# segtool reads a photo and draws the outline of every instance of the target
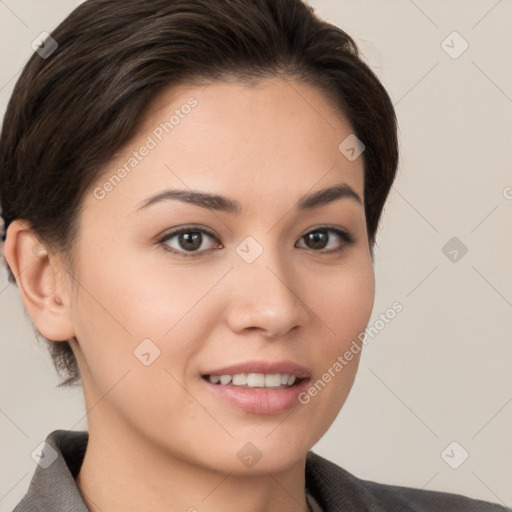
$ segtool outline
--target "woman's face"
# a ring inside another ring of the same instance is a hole
[[[351,127],[318,89],[290,80],[275,79],[253,88],[238,84],[214,83],[206,87],[184,87],[167,91],[154,101],[135,138],[118,153],[85,199],[79,226],[76,268],[77,295],[70,312],[78,344],[73,345],[79,363],[88,408],[90,434],[206,467],[232,472],[281,470],[300,460],[328,429],[348,396],[357,369],[359,354],[353,342],[368,323],[374,299],[374,273],[368,245],[363,200],[363,161],[353,143]],[[339,191],[317,195],[318,191],[337,186]],[[240,374],[249,374],[249,388]],[[213,195],[200,200],[191,194]],[[232,380],[220,375],[239,375]],[[343,357],[350,350],[353,358]]]

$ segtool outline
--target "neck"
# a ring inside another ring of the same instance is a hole
[[[204,510],[211,512],[232,512],[243,510],[247,512],[288,512],[300,510],[309,511],[305,495],[305,457],[284,471],[272,473],[261,471],[257,474],[243,475],[194,464],[142,438],[140,434],[129,430],[120,422],[111,419],[103,425],[89,419],[89,440],[84,460],[76,480],[77,485],[90,512],[108,512],[151,510],[155,512],[198,512]]]

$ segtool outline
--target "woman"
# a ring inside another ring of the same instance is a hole
[[[322,21],[300,0],[146,1],[88,0],[75,10],[36,51],[20,77],[9,104],[0,141],[0,196],[6,231],[4,256],[32,321],[50,346],[54,362],[69,384],[81,379],[88,413],[88,432],[56,431],[49,434],[27,494],[15,510],[167,511],[418,510],[505,510],[501,506],[456,495],[366,482],[310,451],[336,418],[354,381],[362,343],[358,336],[367,326],[374,300],[373,246],[382,209],[396,173],[398,158],[395,114],[387,92],[358,55],[354,42],[341,30]]]

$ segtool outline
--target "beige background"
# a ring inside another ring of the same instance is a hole
[[[377,296],[371,324],[397,300],[404,308],[365,348],[356,382],[345,407],[315,450],[360,477],[381,482],[455,492],[512,506],[512,388],[510,374],[512,354],[512,238],[511,234],[512,186],[512,70],[510,63],[512,4],[510,0],[449,1],[417,0],[309,0],[319,15],[345,29],[356,41],[393,98],[399,119],[402,158],[399,175],[387,205],[376,251]],[[51,430],[87,428],[81,390],[57,390],[57,377],[44,350],[35,339],[15,286],[8,285],[4,269],[0,271],[1,356],[0,427],[2,434],[0,449],[0,510],[11,510],[27,489],[35,464],[29,455]],[[51,31],[79,2],[75,0],[1,0],[0,5],[0,108],[2,117],[16,79],[31,51],[30,42],[43,31]],[[468,252],[454,263],[441,250],[453,236],[467,247]],[[457,462],[464,448],[470,456],[458,469],[452,469],[440,455],[453,440],[458,443],[448,460]],[[463,49],[464,39],[470,46],[457,58],[451,58]]]

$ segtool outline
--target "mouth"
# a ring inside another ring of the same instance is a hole
[[[279,414],[301,405],[298,397],[306,390],[311,379],[311,373],[306,368],[291,361],[272,362],[264,361],[251,361],[204,372],[200,376],[207,390],[215,399],[245,412],[263,415]]]

